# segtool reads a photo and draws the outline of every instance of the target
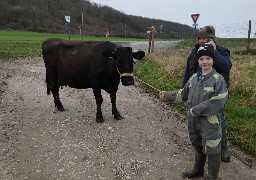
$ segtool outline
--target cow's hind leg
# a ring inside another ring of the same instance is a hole
[[[57,107],[57,110],[60,111],[65,111],[65,110],[60,100],[59,96],[59,92],[58,75],[57,70],[56,68],[51,66],[47,66],[46,69],[46,76],[47,90],[47,94],[51,94],[49,93],[52,92],[54,100],[55,107]]]
[[[115,119],[119,120],[123,119],[123,118],[120,113],[116,107],[116,93],[112,93],[114,94],[110,94],[111,101],[112,105],[112,116],[113,114]]]
[[[59,93],[53,93],[54,100],[55,106],[56,108],[57,106],[57,110],[60,111],[65,111],[65,110],[61,102],[59,97]]]
[[[95,98],[97,107],[96,118],[96,122],[99,123],[103,123],[104,121],[104,117],[103,119],[101,107],[103,100],[101,93],[101,89],[93,89],[93,91]]]

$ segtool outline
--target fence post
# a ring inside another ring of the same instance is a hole
[[[150,27],[149,26],[149,31],[147,31],[148,35],[149,43],[148,53],[153,53],[154,51],[154,34],[156,30],[154,26]]]
[[[250,41],[251,27],[251,20],[249,20],[249,25],[248,34],[248,38],[247,51],[250,51]]]
[[[152,26],[152,44],[151,51],[153,54],[154,50],[154,34],[156,30],[154,26]]]
[[[150,53],[151,47],[152,33],[151,31],[147,31],[148,35],[149,45],[148,49],[148,53]]]

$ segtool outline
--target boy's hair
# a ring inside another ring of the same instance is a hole
[[[212,58],[213,59],[215,59],[214,50],[214,48],[212,44],[205,44],[201,46],[200,46],[197,52],[196,57],[198,59],[202,56],[208,56]]]

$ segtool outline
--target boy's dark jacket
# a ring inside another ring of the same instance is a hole
[[[217,72],[223,76],[227,85],[228,88],[229,86],[229,84],[230,70],[232,66],[232,65],[230,57],[230,51],[226,48],[217,45],[216,47],[216,51],[214,53],[215,57],[213,66]],[[197,72],[200,71],[200,68],[198,64],[198,60],[196,59],[196,55],[197,51],[200,46],[201,45],[197,44],[189,56],[187,61],[187,65],[184,74],[182,87],[183,87],[192,75]]]

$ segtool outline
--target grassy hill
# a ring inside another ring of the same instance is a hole
[[[77,35],[81,33],[87,36],[105,36],[106,32],[109,31],[111,37],[126,37],[147,38],[147,33],[148,28],[154,25],[157,31],[156,37],[163,39],[184,38],[192,38],[198,32],[193,28],[186,25],[158,19],[151,19],[143,17],[127,15],[119,11],[107,6],[102,6],[86,0],[1,0],[0,5],[1,9],[0,14],[1,19],[0,24],[0,29],[5,30],[14,30],[38,32],[59,33],[68,33],[68,24],[65,20],[64,16],[70,16],[71,21],[70,23],[71,35]],[[83,22],[82,19],[82,12],[83,14]]]

